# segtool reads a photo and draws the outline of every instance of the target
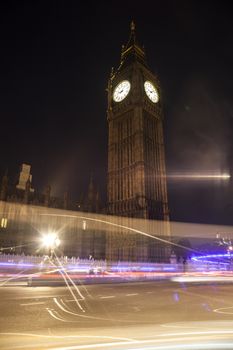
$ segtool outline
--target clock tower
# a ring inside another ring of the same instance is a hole
[[[159,220],[164,222],[164,226],[159,234],[163,236],[169,235],[169,218],[167,194],[165,162],[163,134],[163,117],[162,100],[160,84],[156,75],[152,73],[147,63],[144,48],[139,45],[136,39],[134,23],[132,21],[130,37],[127,44],[122,47],[120,66],[112,72],[108,84],[108,104],[107,117],[109,130],[108,149],[108,212],[113,215],[123,216],[146,219]]]

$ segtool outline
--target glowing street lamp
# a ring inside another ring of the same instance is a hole
[[[43,245],[48,248],[55,248],[59,246],[60,244],[60,240],[57,236],[56,233],[49,233],[44,235],[43,234],[42,241]]]
[[[50,232],[48,233],[43,235],[42,238],[42,245],[48,249],[50,250],[50,255],[52,256],[54,252],[55,249],[59,247],[61,242],[59,238],[56,233],[57,232]]]

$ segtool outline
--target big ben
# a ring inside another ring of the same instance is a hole
[[[112,72],[108,84],[108,105],[107,116],[109,132],[108,145],[108,212],[113,215],[163,221],[168,222],[169,218],[166,181],[165,158],[163,134],[163,117],[162,98],[160,84],[156,75],[152,73],[147,63],[145,51],[137,42],[135,32],[135,25],[132,21],[130,36],[127,44],[122,47],[120,66]]]

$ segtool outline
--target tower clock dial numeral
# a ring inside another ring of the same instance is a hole
[[[113,98],[115,102],[121,102],[128,94],[130,90],[131,86],[130,82],[128,80],[124,80],[118,84],[114,90],[113,94]]]
[[[157,89],[155,87],[150,81],[146,81],[144,84],[144,87],[146,94],[150,100],[154,103],[157,103],[159,100],[159,95]]]

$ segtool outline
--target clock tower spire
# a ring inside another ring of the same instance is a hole
[[[119,66],[117,70],[121,70],[124,67],[133,62],[137,61],[146,66],[147,66],[146,59],[145,51],[143,47],[137,42],[136,35],[136,27],[134,21],[132,21],[130,25],[130,34],[129,39],[126,45],[122,45],[121,58],[120,66]]]
[[[148,67],[144,48],[139,45],[136,39],[135,25],[132,20],[130,27],[130,36],[126,45],[122,47],[120,66],[111,74],[108,85],[108,104],[107,117],[109,130],[108,151],[108,213],[115,215],[157,220],[164,222],[160,227],[158,235],[169,236],[167,191],[163,134],[163,112],[161,90],[158,78]],[[114,254],[108,254],[111,259],[151,260],[148,253],[152,249],[142,249],[144,253],[140,253],[140,247],[136,246],[136,239],[134,248],[130,247],[130,253],[125,252],[120,255],[116,252],[122,251],[121,247],[113,247]],[[161,257],[162,253],[156,250],[151,254],[156,261],[156,255]],[[114,246],[112,241],[109,246]]]

